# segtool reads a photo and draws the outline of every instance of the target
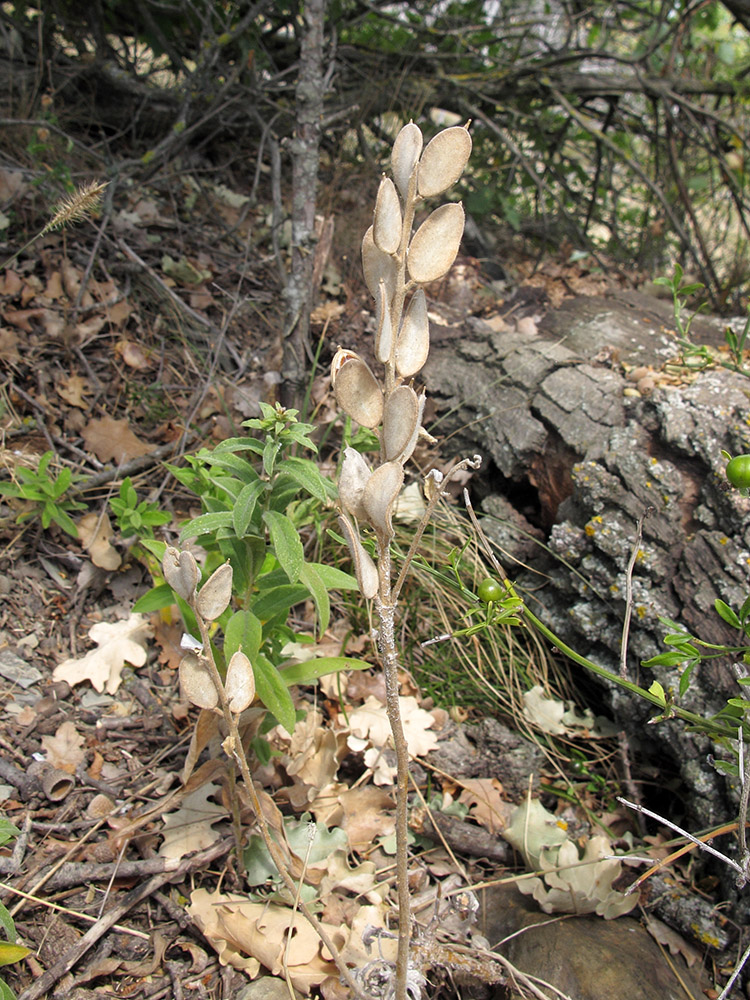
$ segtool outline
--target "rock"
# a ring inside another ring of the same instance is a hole
[[[750,452],[749,379],[721,368],[655,388],[647,395],[628,396],[625,363],[632,368],[659,366],[677,350],[668,333],[670,306],[639,295],[609,298],[575,298],[543,318],[536,336],[494,330],[470,316],[460,329],[435,329],[430,360],[424,371],[428,392],[441,416],[439,428],[460,455],[484,454],[485,466],[474,482],[477,494],[499,494],[517,513],[504,521],[529,522],[546,542],[534,552],[512,553],[506,563],[510,577],[535,596],[532,608],[571,648],[617,672],[626,606],[626,572],[640,520],[646,513],[632,580],[633,606],[626,676],[647,688],[655,678],[677,691],[680,670],[660,668],[657,674],[640,666],[642,660],[664,651],[662,617],[668,617],[709,642],[734,644],[737,636],[713,611],[717,597],[737,609],[747,595],[750,564],[750,500],[726,486],[722,448],[732,454]],[[654,709],[615,685],[594,679],[616,724],[626,731],[635,754],[658,763],[658,787],[672,783],[681,804],[678,823],[696,830],[736,817],[738,784],[715,771],[708,758],[716,747],[675,719],[649,726]],[[715,659],[695,670],[682,706],[710,718],[740,691],[728,661]],[[723,321],[702,321],[694,330],[696,338],[719,344]],[[736,899],[729,870],[722,869],[724,898]]]
[[[680,954],[670,959],[679,973],[678,978],[654,939],[637,920],[626,916],[611,920],[588,916],[573,917],[562,915],[555,917],[539,911],[528,897],[523,896],[512,886],[494,886],[483,891],[480,912],[483,916],[481,931],[496,951],[509,960],[518,970],[548,983],[574,1000],[685,1000],[684,982],[694,998],[700,998],[709,983],[702,980],[697,965],[689,969]],[[507,993],[498,991],[496,998],[505,1000]]]
[[[287,985],[285,980],[270,976],[262,976],[240,989],[236,996],[235,1000],[291,1000],[292,996],[297,1000],[301,1000],[301,994]]]

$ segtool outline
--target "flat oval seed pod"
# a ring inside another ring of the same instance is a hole
[[[360,452],[353,448],[347,446],[338,484],[340,502],[347,512],[358,519],[366,518],[366,512],[362,504],[362,500],[365,488],[372,473]]]
[[[402,461],[402,455],[413,437],[416,441],[416,433],[418,429],[419,407],[417,395],[410,386],[401,385],[390,394],[385,404],[383,422],[383,442],[386,461]]]
[[[336,371],[336,364],[341,348],[332,362],[333,388],[337,401],[346,414],[363,426],[370,428],[376,428],[382,420],[383,406],[383,395],[375,377],[365,362],[353,352],[343,352],[349,356]]]
[[[418,412],[413,433],[411,438],[407,443],[399,459],[403,465],[409,460],[415,448],[418,438],[422,423],[426,397],[424,389],[418,397]]]
[[[417,373],[426,363],[429,353],[429,325],[426,296],[422,289],[418,289],[411,299],[396,342],[395,361],[398,373],[404,378],[408,378]]]
[[[369,480],[363,496],[363,503],[369,522],[380,536],[389,539],[394,535],[391,520],[393,507],[402,485],[404,476],[403,468],[400,462],[389,461],[377,468],[373,473]]]
[[[379,584],[378,571],[371,557],[364,548],[354,527],[349,519],[345,515],[341,514],[338,519],[343,534],[347,542],[355,569],[355,573],[360,591],[366,599],[373,599],[378,592]]]
[[[435,210],[420,227],[414,235],[409,248],[407,262],[410,275],[415,282],[424,283],[436,280],[444,276],[453,264],[459,247],[464,227],[464,211],[461,203],[448,203]]]
[[[388,178],[383,178],[380,185],[376,201],[373,226],[373,238],[377,247],[388,254],[393,254],[398,250],[401,240],[402,220],[401,207],[396,189],[392,181]]]
[[[374,299],[378,299],[379,284],[382,279],[385,283],[388,303],[392,300],[395,287],[397,271],[397,264],[392,256],[379,248],[375,243],[372,226],[366,231],[362,244],[362,261],[365,280],[369,290]]]
[[[227,667],[225,686],[225,691],[230,710],[237,715],[241,714],[252,702],[255,696],[256,687],[254,675],[250,661],[242,651],[238,650],[232,656]]]
[[[219,698],[205,659],[193,653],[187,653],[181,660],[179,670],[180,683],[184,696],[196,707],[209,710],[217,707]]]
[[[422,151],[423,137],[420,128],[413,123],[408,123],[399,133],[394,143],[391,155],[391,165],[396,185],[401,194],[405,198],[407,194],[410,177]]]
[[[377,299],[377,308],[376,312],[377,328],[375,338],[375,351],[377,359],[383,363],[389,362],[393,348],[393,332],[385,282],[381,280],[379,287],[379,295]]]
[[[162,567],[165,579],[169,586],[184,600],[190,602],[193,598],[200,576],[196,561],[192,554],[188,551],[181,551],[171,546],[167,546],[163,560]]]
[[[419,194],[425,198],[442,193],[455,183],[463,172],[472,150],[472,141],[468,130],[463,127],[453,127],[444,130],[436,135],[428,144],[419,162],[418,183]]]
[[[212,574],[203,586],[197,596],[195,606],[198,613],[201,617],[209,621],[217,619],[227,607],[231,599],[232,593],[233,570],[229,563],[225,563]]]

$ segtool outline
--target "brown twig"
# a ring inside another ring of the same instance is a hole
[[[71,949],[19,996],[18,1000],[38,1000],[56,984],[64,975],[70,971],[90,948],[94,945],[137,904],[167,883],[180,878],[191,872],[204,867],[226,854],[232,844],[232,839],[227,839],[213,845],[207,849],[184,858],[171,871],[167,871],[153,877],[124,896],[122,900],[107,913],[103,915]]]

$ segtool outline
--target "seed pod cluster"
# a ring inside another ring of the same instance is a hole
[[[361,356],[340,347],[333,360],[331,370],[334,393],[341,409],[360,425],[376,431],[381,445],[380,464],[372,470],[359,452],[347,447],[339,479],[340,524],[351,554],[361,593],[369,599],[378,594],[378,569],[359,536],[358,521],[373,527],[381,552],[393,538],[392,513],[404,479],[403,467],[414,451],[422,421],[426,396],[408,383],[423,367],[429,355],[428,307],[423,285],[441,278],[452,268],[464,230],[464,211],[460,202],[448,202],[436,208],[412,235],[415,210],[424,199],[445,193],[461,176],[473,147],[468,126],[448,128],[437,134],[425,147],[420,127],[411,122],[398,133],[391,154],[392,179],[384,176],[378,191],[373,220],[362,241],[362,259],[365,282],[374,300],[376,323],[374,356],[385,367],[382,383]]]

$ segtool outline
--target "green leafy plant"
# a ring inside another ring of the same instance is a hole
[[[4,904],[0,901],[0,925],[3,929],[6,940],[0,940],[0,966],[7,966],[20,961],[30,953],[30,949],[17,943],[17,934],[13,919]],[[20,834],[20,830],[8,820],[0,817],[0,846],[5,845]],[[15,1000],[15,995],[4,979],[0,976],[0,1000]]]
[[[17,524],[37,517],[45,530],[53,522],[73,537],[77,537],[78,532],[75,524],[70,516],[70,512],[86,508],[82,502],[64,496],[77,478],[68,467],[63,467],[56,477],[49,470],[54,454],[51,450],[41,457],[36,471],[19,466],[16,471],[17,481],[12,483],[0,483],[0,495],[21,501],[21,510],[16,519]]]
[[[655,279],[654,284],[668,288],[672,294],[674,320],[678,342],[683,352],[684,365],[690,369],[701,371],[718,365],[737,372],[750,378],[750,372],[745,355],[750,328],[750,308],[742,331],[738,335],[729,326],[725,329],[724,336],[728,351],[728,359],[707,346],[694,343],[690,335],[693,321],[706,307],[705,302],[692,311],[688,305],[688,299],[703,290],[705,286],[700,282],[683,282],[683,269],[676,263],[672,277],[662,276]]]
[[[127,477],[121,484],[118,497],[110,497],[109,504],[115,516],[120,533],[125,538],[136,536],[140,539],[154,539],[154,528],[170,522],[171,518],[170,514],[159,509],[157,504],[145,500],[139,501],[137,493],[132,484],[131,478]]]

